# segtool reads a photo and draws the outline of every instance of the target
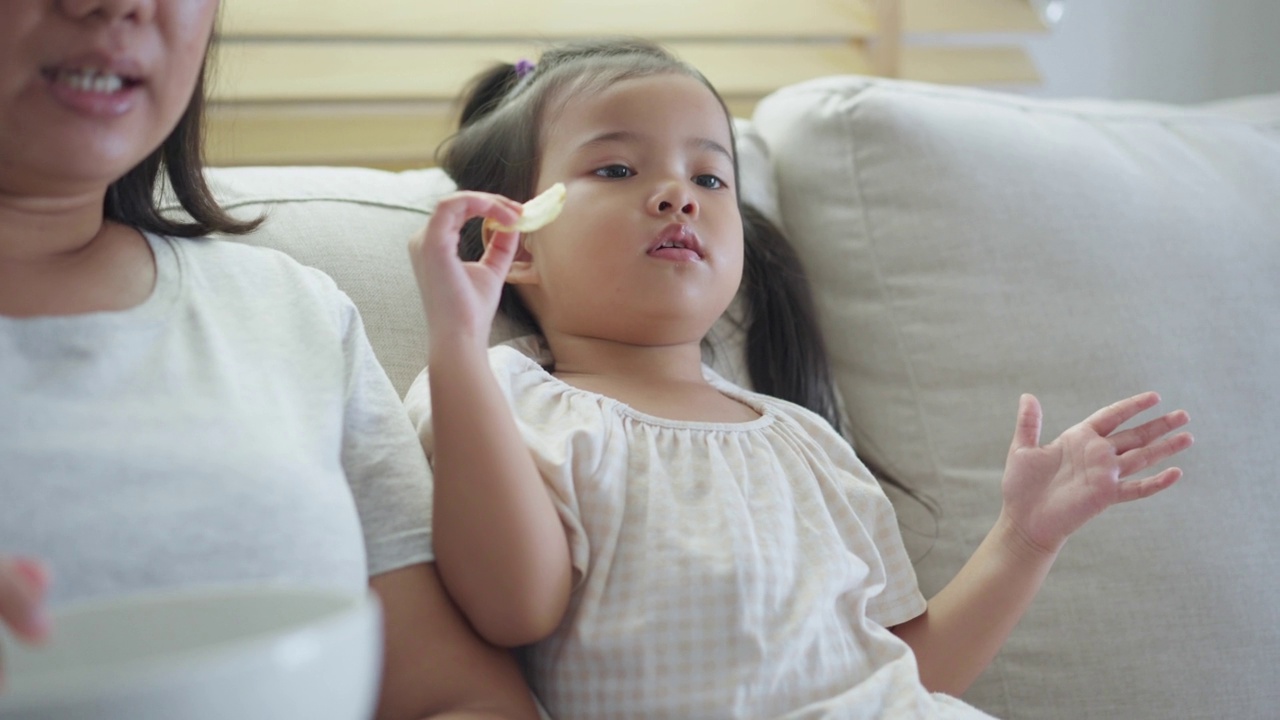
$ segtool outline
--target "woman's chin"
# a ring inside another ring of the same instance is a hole
[[[77,194],[90,191],[102,191],[126,174],[147,156],[115,144],[104,143],[90,146],[81,143],[76,146],[45,149],[33,147],[24,150],[29,162],[10,163],[2,172],[7,176],[2,181],[6,189],[19,194],[42,195]],[[30,170],[23,171],[24,166]]]

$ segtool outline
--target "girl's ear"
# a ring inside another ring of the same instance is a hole
[[[537,271],[533,264],[533,257],[528,248],[529,235],[522,235],[519,239],[519,244],[514,258],[507,274],[506,282],[515,285],[531,285],[539,283]],[[482,241],[487,251],[496,231],[482,223]]]

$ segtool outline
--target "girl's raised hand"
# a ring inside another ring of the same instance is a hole
[[[476,192],[459,192],[441,199],[424,232],[409,243],[411,259],[422,297],[432,340],[450,343],[476,342],[481,350],[487,348],[490,330],[505,279],[518,248],[520,233],[495,231],[480,261],[464,262],[458,256],[458,244],[463,225],[473,217],[491,218],[503,225],[514,225],[521,215],[521,204],[499,195]]]
[[[1157,393],[1149,392],[1124,399],[1098,411],[1045,446],[1038,445],[1043,413],[1035,396],[1023,395],[1020,401],[1017,425],[1007,460],[1002,487],[1004,503],[1003,513],[1028,543],[1047,552],[1057,552],[1069,536],[1093,517],[1114,504],[1148,497],[1172,485],[1182,474],[1179,468],[1169,468],[1149,477],[1126,479],[1188,448],[1194,440],[1188,432],[1170,433],[1190,421],[1186,411],[1176,410],[1130,429],[1116,431],[1123,424],[1161,401]]]

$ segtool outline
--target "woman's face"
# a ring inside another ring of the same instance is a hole
[[[176,125],[191,99],[210,36],[219,0],[0,0],[0,195],[37,196],[103,191],[159,146]]]

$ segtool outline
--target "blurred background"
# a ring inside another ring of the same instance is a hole
[[[209,159],[212,165],[355,165],[399,169],[433,165],[435,147],[452,131],[454,100],[471,76],[494,62],[536,57],[541,44],[574,37],[629,34],[660,40],[705,72],[738,116],[749,117],[756,101],[776,88],[813,77],[852,73],[991,88],[1050,97],[1083,96],[1194,103],[1280,90],[1280,0],[536,0],[361,0],[224,0],[209,116]]]
[[[1190,103],[1280,91],[1280,0],[1058,0],[1056,8],[1047,8],[1062,18],[1048,33],[1027,39],[1027,47],[1043,79],[1034,94],[1052,96],[1090,96]]]

